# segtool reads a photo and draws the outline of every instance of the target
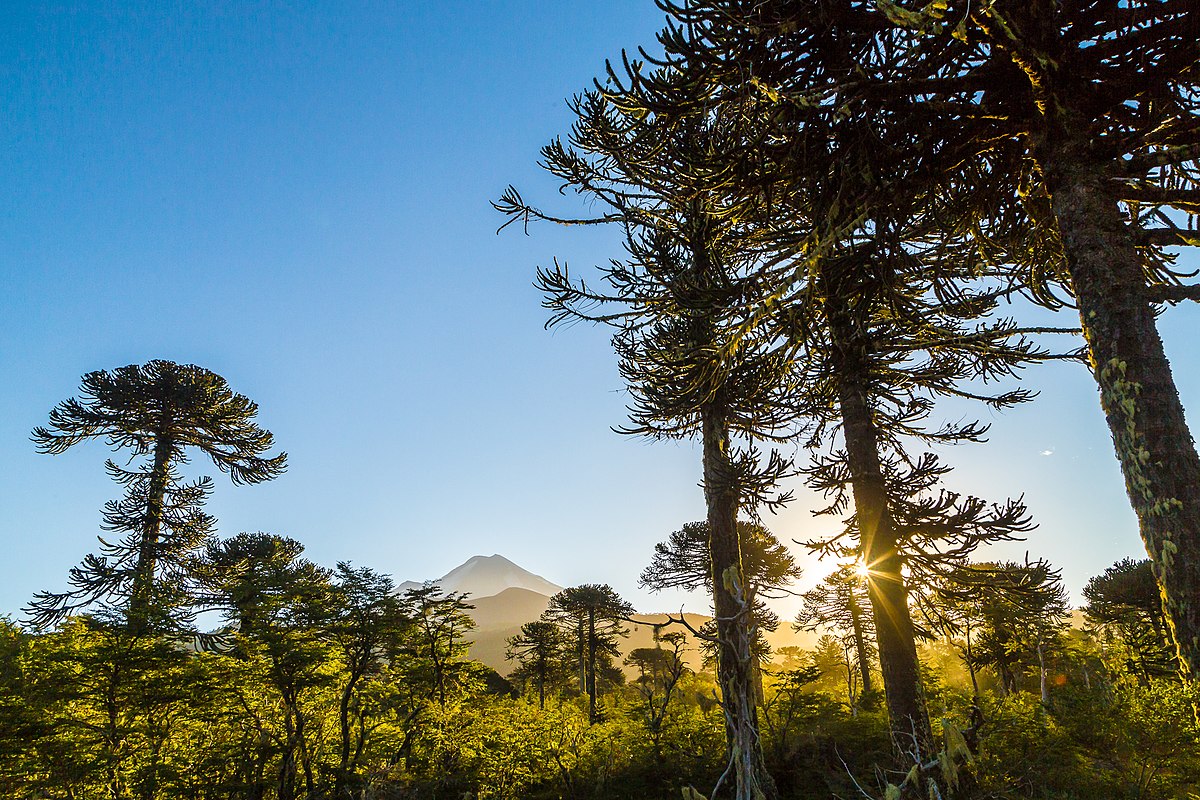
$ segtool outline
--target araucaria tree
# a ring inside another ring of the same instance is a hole
[[[572,636],[575,640],[583,686],[589,702],[589,718],[593,723],[599,720],[597,704],[598,694],[597,677],[600,666],[619,654],[618,639],[629,634],[621,623],[634,612],[632,605],[625,601],[608,585],[586,584],[565,589],[552,597],[543,618],[560,626],[566,636]]]
[[[1102,644],[1122,649],[1125,666],[1143,683],[1148,683],[1151,677],[1168,675],[1177,672],[1172,644],[1169,636],[1160,594],[1148,560],[1136,560],[1126,558],[1106,569],[1104,573],[1089,580],[1082,593],[1087,602],[1083,609],[1086,619],[1099,636]]]
[[[852,509],[850,546],[837,554],[861,558],[870,568],[868,584],[894,741],[906,761],[927,762],[933,739],[921,689],[905,568],[959,561],[985,538],[1005,538],[1029,527],[1019,502],[996,507],[938,490],[928,479],[944,472],[933,457],[909,453],[913,445],[978,440],[985,428],[972,423],[930,429],[926,422],[938,397],[974,397],[999,408],[1028,399],[1027,391],[980,390],[984,382],[1013,377],[1023,364],[1049,356],[994,311],[1007,292],[998,271],[987,265],[956,200],[956,153],[929,158],[911,148],[911,135],[890,116],[845,88],[894,48],[878,38],[882,16],[862,23],[841,3],[661,3],[680,24],[662,37],[672,67],[683,64],[708,79],[707,103],[737,108],[752,146],[710,148],[701,161],[708,174],[722,175],[721,204],[757,228],[752,241],[761,253],[751,292],[742,292],[736,311],[743,319],[727,353],[754,336],[792,344],[787,361],[803,374],[790,398],[816,425],[809,442],[834,450],[808,470],[809,484],[833,496],[832,514]],[[688,91],[665,69],[648,73],[629,65],[624,85],[605,91],[633,116],[680,108]]]
[[[799,630],[815,631],[822,628],[832,631],[844,647],[853,651],[856,662],[862,694],[872,693],[872,652],[874,648],[874,624],[870,614],[870,602],[866,588],[865,568],[861,571],[853,565],[843,565],[828,576],[817,586],[803,594],[803,606],[795,621],[795,627]],[[852,695],[850,699],[857,706],[857,698]]]
[[[588,221],[622,224],[629,258],[604,269],[605,291],[574,280],[562,266],[540,271],[538,279],[555,320],[582,319],[613,325],[621,370],[632,396],[630,433],[656,439],[697,438],[702,444],[703,484],[708,526],[708,563],[719,646],[718,671],[738,798],[772,798],[777,794],[764,765],[758,731],[753,675],[755,624],[736,523],[740,511],[754,516],[764,504],[778,501],[773,488],[790,465],[774,453],[765,458],[754,442],[769,439],[791,419],[787,362],[777,357],[768,343],[740,330],[734,313],[760,296],[755,284],[756,252],[741,245],[745,232],[736,215],[720,204],[720,179],[701,165],[707,153],[738,141],[737,115],[662,116],[627,113],[608,97],[589,91],[573,105],[579,117],[569,149],[559,140],[542,150],[546,166],[577,192],[604,204],[607,214]],[[528,205],[512,190],[496,206],[515,220],[541,219],[568,224],[581,221],[553,217]]]
[[[739,537],[747,598],[755,631],[751,641],[753,678],[757,697],[762,698],[761,664],[769,660],[771,652],[764,633],[777,630],[780,620],[765,602],[769,599],[779,599],[791,594],[789,587],[802,576],[802,571],[786,546],[761,524],[740,519],[736,526]],[[710,534],[707,522],[685,523],[680,530],[672,532],[667,540],[656,544],[651,562],[639,576],[639,585],[654,591],[677,589],[692,591],[703,588],[711,595],[713,574],[709,549]],[[715,630],[714,624],[704,626]]]
[[[190,557],[209,539],[214,521],[201,508],[213,485],[208,477],[186,482],[179,469],[196,450],[208,458],[236,484],[252,484],[272,479],[285,470],[286,454],[266,455],[273,445],[272,433],[256,425],[257,404],[231,390],[224,378],[200,367],[158,360],[84,375],[79,397],[66,400],[51,410],[49,425],[34,429],[33,439],[41,452],[58,454],[81,442],[97,439],[143,463],[132,469],[107,460],[107,472],[126,489],[123,498],[105,504],[103,529],[123,534],[116,543],[101,539],[101,555],[90,555],[70,573],[71,589],[63,593],[41,592],[28,609],[33,623],[41,628],[53,625],[73,612],[98,602],[106,612],[120,616],[133,634],[144,634],[188,622]]]
[[[518,666],[510,675],[510,680],[517,679],[533,683],[537,689],[539,708],[544,708],[547,688],[553,686],[564,671],[563,651],[566,640],[558,625],[544,619],[523,624],[519,633],[507,639],[506,659],[518,661]]]
[[[1076,306],[1099,397],[1185,671],[1200,676],[1200,474],[1200,462],[1156,324],[1164,304],[1200,299],[1200,286],[1183,284],[1171,247],[1194,246],[1200,203],[1200,130],[1195,121],[1200,106],[1196,66],[1200,53],[1200,18],[1187,0],[1154,0],[1119,3],[1098,0],[913,3],[844,0],[827,9],[840,28],[865,31],[878,38],[881,57],[874,65],[860,64],[840,81],[846,95],[894,113],[892,126],[905,131],[913,148],[931,162],[936,154],[955,153],[977,234],[998,257],[1017,267],[1028,296],[1049,307]],[[808,19],[812,3],[762,3],[760,22],[780,33]]]

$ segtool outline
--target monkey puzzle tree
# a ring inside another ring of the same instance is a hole
[[[958,152],[963,164],[987,162],[988,180],[966,189],[979,213],[978,233],[1000,257],[1014,262],[1029,297],[1050,308],[1077,307],[1091,368],[1124,478],[1185,671],[1200,675],[1200,462],[1155,321],[1164,303],[1200,299],[1200,286],[1181,284],[1188,275],[1175,267],[1176,255],[1162,248],[1197,245],[1196,225],[1200,209],[1200,98],[1196,67],[1200,54],[1200,20],[1188,0],[1153,0],[1119,3],[1100,0],[912,3],[889,0],[839,0],[827,6],[840,24],[874,30],[887,56],[843,81],[848,92],[881,107],[919,109],[907,127],[913,147],[931,157],[935,152]],[[779,31],[806,17],[803,4],[767,3],[764,14]]]
[[[599,720],[597,708],[597,676],[601,665],[619,654],[618,639],[627,636],[628,632],[621,623],[634,612],[633,606],[624,600],[608,585],[585,584],[565,589],[551,598],[544,618],[560,626],[566,635],[574,635],[579,656],[584,687],[589,703],[589,720],[594,723]]]
[[[743,568],[749,593],[754,600],[760,626],[771,624],[771,611],[762,604],[761,599],[776,599],[791,594],[787,587],[801,578],[803,572],[785,545],[763,525],[739,519],[735,527],[739,535]],[[639,585],[654,591],[673,589],[692,591],[699,588],[711,588],[712,572],[708,541],[710,536],[707,522],[692,522],[671,533],[667,541],[656,544],[651,562],[639,575]]]
[[[828,576],[817,586],[802,594],[803,606],[795,621],[795,629],[814,631],[820,628],[830,629],[854,651],[863,694],[872,693],[871,667],[874,633],[874,625],[869,613],[870,601],[866,589],[866,576],[854,565],[843,565]],[[856,698],[851,696],[852,703],[857,703]]]
[[[794,416],[787,403],[779,402],[789,387],[786,362],[772,354],[770,343],[745,334],[732,335],[738,323],[719,311],[739,306],[755,296],[756,253],[740,245],[745,235],[737,216],[721,205],[718,177],[701,166],[706,151],[733,146],[740,138],[737,115],[703,111],[682,118],[627,113],[599,92],[588,92],[573,104],[578,116],[569,147],[558,141],[543,149],[544,165],[579,193],[605,204],[605,215],[587,220],[560,219],[529,206],[511,189],[496,206],[514,220],[542,219],[565,224],[609,222],[623,225],[628,258],[602,270],[605,290],[573,279],[564,266],[539,270],[539,282],[556,322],[575,318],[612,325],[622,374],[634,399],[626,432],[656,439],[698,438],[702,443],[703,484],[709,530],[707,544],[719,648],[718,669],[738,797],[772,797],[776,794],[762,761],[755,711],[753,669],[754,623],[736,524],[739,511],[753,514],[776,499],[773,489],[789,464],[775,452],[766,458],[754,443],[768,438]]]
[[[751,136],[759,146],[728,150],[711,148],[704,168],[723,177],[721,202],[756,223],[764,268],[755,274],[756,294],[742,295],[743,332],[766,327],[768,341],[788,340],[795,346],[790,363],[803,365],[804,408],[817,424],[808,441],[835,449],[808,469],[809,484],[835,497],[830,513],[845,512],[852,497],[854,547],[842,555],[860,558],[871,566],[868,584],[879,639],[880,661],[897,750],[924,763],[933,742],[923,699],[904,568],[908,563],[962,560],[986,536],[1007,537],[1028,526],[1019,503],[991,508],[975,499],[931,491],[924,479],[941,473],[935,462],[908,454],[911,445],[979,440],[986,428],[972,423],[931,429],[925,423],[939,397],[975,397],[999,408],[1028,399],[1028,391],[981,391],[981,383],[1013,377],[1023,364],[1047,357],[1017,325],[994,314],[1008,292],[999,273],[985,262],[967,216],[956,203],[958,154],[950,152],[931,159],[909,147],[910,133],[893,125],[902,112],[879,108],[844,89],[845,80],[889,48],[877,38],[881,24],[848,25],[839,3],[801,2],[787,7],[787,25],[776,25],[774,3],[660,3],[680,23],[661,37],[670,63],[702,64],[696,70],[712,82],[707,97],[723,96],[761,127]],[[688,87],[626,64],[626,74],[604,92],[631,115],[676,108]]]
[[[544,708],[547,687],[553,685],[563,670],[563,651],[566,640],[558,625],[543,619],[523,624],[519,633],[507,639],[506,659],[517,661],[519,666],[511,676],[533,681],[537,688],[539,708]]]
[[[755,691],[760,702],[762,698],[761,664],[770,659],[770,648],[763,633],[777,630],[780,618],[766,605],[765,600],[781,598],[791,593],[788,587],[802,576],[802,571],[789,551],[772,533],[759,523],[738,520],[736,527],[740,540],[742,564],[746,577],[746,592],[755,629],[751,643],[752,647]],[[687,591],[704,588],[712,595],[712,573],[708,522],[693,522],[670,534],[667,541],[656,544],[653,559],[639,577],[639,585],[654,591],[675,588]],[[712,656],[705,647],[706,658]]]
[[[1018,689],[1019,670],[1026,664],[1037,663],[1040,693],[1044,702],[1048,702],[1047,657],[1056,646],[1069,613],[1065,589],[1061,582],[1060,573],[1043,560],[1024,563],[1007,562],[970,564],[959,567],[957,580],[934,587],[935,604],[946,606],[953,612],[941,618],[942,629],[948,632],[967,632],[976,638],[967,640],[969,649],[963,649],[970,668],[989,667],[995,671],[1003,691],[1011,693]]]
[[[1148,560],[1136,560],[1126,558],[1106,569],[1104,573],[1089,580],[1082,592],[1087,602],[1083,610],[1088,621],[1108,644],[1117,642],[1127,650],[1126,664],[1131,672],[1144,684],[1153,676],[1164,676],[1176,671],[1174,653],[1162,605],[1162,598]]]
[[[40,592],[28,609],[33,623],[41,628],[52,625],[74,611],[97,602],[122,615],[131,633],[142,634],[174,625],[188,602],[188,560],[211,534],[213,520],[201,508],[213,485],[208,477],[189,482],[180,475],[179,466],[188,463],[190,451],[199,451],[236,484],[264,482],[284,472],[287,455],[264,456],[273,444],[272,434],[255,423],[257,404],[232,391],[223,377],[197,366],[158,360],[84,375],[79,397],[66,400],[51,410],[49,426],[35,428],[32,439],[42,453],[57,454],[88,440],[103,440],[111,449],[148,460],[136,469],[123,468],[110,459],[105,465],[110,475],[126,489],[124,498],[105,504],[103,529],[124,534],[115,544],[101,539],[101,555],[90,555],[70,573],[71,590],[62,593]]]
[[[968,39],[988,51],[985,66],[996,65],[980,101],[979,117],[1006,105],[1003,133],[1020,139],[1030,159],[1030,197],[1045,213],[1046,228],[1062,248],[1055,275],[1075,298],[1089,352],[1089,359],[1129,494],[1183,662],[1195,678],[1200,672],[1200,463],[1157,328],[1155,302],[1200,298],[1198,287],[1184,287],[1157,245],[1192,243],[1200,204],[1200,128],[1195,121],[1200,105],[1200,19],[1191,3],[1170,1],[1118,4],[1100,0],[1017,2],[1006,0],[978,8],[950,2],[949,14],[969,13]]]

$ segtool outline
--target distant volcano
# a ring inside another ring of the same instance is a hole
[[[497,595],[508,589],[522,589],[542,595],[548,598],[561,591],[562,587],[526,570],[499,554],[488,556],[476,555],[433,582],[447,592],[464,592],[469,594],[471,600]],[[398,586],[399,592],[422,586],[419,582],[407,581]]]
[[[435,581],[445,592],[468,592],[467,602],[474,606],[470,613],[477,626],[468,636],[472,643],[470,656],[506,675],[515,665],[505,657],[507,639],[518,634],[522,625],[538,619],[547,608],[550,598],[564,588],[520,567],[498,553],[491,556],[474,556]],[[631,636],[621,641],[621,652],[626,653],[635,648],[654,647],[653,624],[665,620],[664,614],[633,614],[627,627]],[[812,634],[795,634],[785,622],[777,633],[768,635],[772,645],[799,644]],[[689,643],[685,659],[694,670],[700,667],[699,644],[690,634],[685,634]],[[687,614],[689,623],[698,628],[711,618],[705,615]],[[399,592],[422,586],[420,582],[406,581],[397,587]]]

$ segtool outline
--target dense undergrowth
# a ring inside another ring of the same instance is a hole
[[[6,624],[0,666],[0,796],[17,798],[328,798],[679,798],[691,786],[707,795],[725,769],[725,738],[712,675],[687,673],[675,688],[659,725],[647,714],[653,688],[645,678],[607,686],[599,722],[589,725],[587,701],[571,686],[559,686],[544,707],[480,663],[454,659],[445,697],[439,699],[429,658],[415,649],[351,683],[345,662],[326,641],[297,642],[282,660],[256,650],[199,653],[158,643],[135,642],[87,620],[77,620],[54,633],[32,635]],[[985,673],[977,712],[951,661],[932,647],[926,651],[926,679],[935,726],[951,725],[973,744],[972,783],[961,795],[985,798],[1187,798],[1200,794],[1200,738],[1191,712],[1195,696],[1171,677],[1138,680],[1097,653],[1063,655],[1053,665],[1049,704],[1042,704],[1034,674],[1024,674],[1020,690],[1002,694]],[[883,797],[887,783],[899,780],[892,765],[886,715],[875,695],[850,699],[829,665],[813,665],[812,654],[790,652],[791,671],[767,667],[761,717],[765,753],[784,798]]]

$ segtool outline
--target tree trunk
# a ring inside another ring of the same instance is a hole
[[[597,647],[595,629],[595,608],[588,608],[588,617],[586,661],[586,690],[589,702],[589,723],[597,723],[596,661],[597,657]]]
[[[136,636],[144,635],[148,630],[156,567],[156,557],[164,513],[164,501],[167,483],[171,443],[165,434],[160,433],[156,438],[153,463],[147,497],[146,517],[139,544],[138,558],[135,567],[128,614],[131,632]]]
[[[736,526],[740,497],[731,473],[727,412],[719,396],[702,407],[704,488],[710,533],[709,548],[718,640],[718,673],[728,741],[736,781],[735,796],[738,800],[775,800],[778,796],[776,786],[765,765],[759,733],[753,681],[752,649],[754,627],[741,560],[740,541]]]
[[[922,690],[913,629],[908,602],[908,591],[901,571],[903,560],[898,550],[898,537],[890,514],[883,470],[878,451],[878,437],[870,406],[868,361],[869,344],[837,288],[826,292],[826,307],[844,437],[863,559],[869,570],[867,585],[875,625],[881,671],[889,714],[893,744],[909,764],[913,754],[922,762],[933,754],[932,734]]]
[[[586,645],[583,616],[579,615],[577,622],[578,671],[579,692],[586,694],[587,689]]]
[[[1107,193],[1102,170],[1090,164],[1085,144],[1066,136],[1048,137],[1039,154],[1050,192],[1094,374],[1127,489],[1156,578],[1181,663],[1191,677],[1200,679],[1200,462],[1157,329],[1140,258],[1116,201]]]
[[[868,694],[873,690],[870,670],[870,662],[863,628],[862,611],[852,589],[848,600],[858,664],[863,694]]]
[[[360,677],[353,672],[341,694],[339,705],[339,764],[335,779],[334,797],[340,798],[348,793],[348,785],[351,745],[350,705],[353,698],[354,689]]]
[[[966,627],[965,636],[966,647],[965,651],[966,657],[965,662],[968,669],[972,687],[974,704],[978,705],[980,694],[977,676],[972,651],[970,633],[971,633],[969,622]]]
[[[1050,700],[1048,687],[1047,672],[1045,662],[1043,644],[1039,639],[1037,646],[1037,652],[1039,667],[1039,682],[1040,696],[1043,706],[1049,706]]]

